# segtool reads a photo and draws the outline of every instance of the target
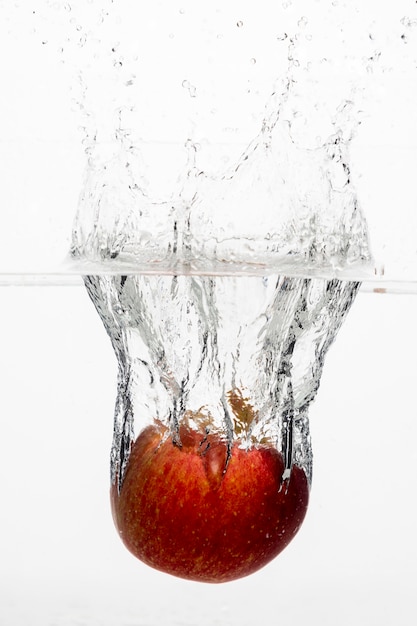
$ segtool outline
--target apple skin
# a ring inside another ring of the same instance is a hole
[[[282,482],[284,464],[281,454],[272,446],[254,446],[246,450],[234,443],[228,457],[227,446],[219,436],[202,434],[186,426],[180,428],[180,445],[174,443],[163,426],[153,425],[146,428],[135,441],[120,492],[115,484],[110,491],[114,521],[123,542],[132,553],[146,564],[164,572],[190,580],[212,583],[231,581],[251,574],[275,558],[288,544],[299,530],[307,510],[309,495],[308,481],[303,470],[297,466],[293,466],[289,480]]]

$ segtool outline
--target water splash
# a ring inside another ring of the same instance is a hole
[[[294,462],[303,468],[311,482],[312,460],[307,409],[316,396],[326,353],[334,339],[359,288],[357,277],[372,261],[367,226],[354,185],[350,164],[350,146],[360,121],[361,88],[337,79],[342,53],[337,45],[336,61],[328,57],[318,41],[313,20],[303,13],[283,35],[268,33],[266,48],[253,47],[250,38],[254,17],[243,16],[229,23],[223,13],[214,31],[184,10],[178,32],[186,23],[189,43],[201,29],[219,42],[233,37],[233,95],[253,111],[248,134],[227,115],[227,85],[216,91],[218,77],[211,66],[225,59],[205,58],[196,42],[194,49],[204,71],[198,72],[175,50],[184,63],[180,70],[170,67],[176,83],[165,73],[167,89],[183,114],[176,121],[167,112],[162,94],[151,117],[144,104],[145,82],[139,92],[131,90],[147,77],[138,51],[135,65],[122,42],[112,46],[114,61],[111,72],[125,97],[105,118],[87,116],[85,128],[88,165],[73,232],[72,255],[85,276],[86,288],[104,323],[118,360],[119,370],[111,464],[112,483],[121,486],[136,433],[155,420],[165,425],[174,441],[178,442],[181,423],[192,423],[198,432],[217,432],[231,445],[236,439],[243,447],[270,441],[283,455],[288,475]],[[268,83],[265,74],[268,56],[277,62],[263,104],[259,106],[260,85]],[[83,79],[82,111],[91,99],[91,85]],[[245,74],[255,72],[242,92],[240,77],[245,57]],[[176,41],[175,28],[167,30],[170,45]],[[174,121],[175,132],[164,123],[166,117]],[[153,71],[158,75],[159,61],[154,58]],[[188,114],[194,121],[190,128],[184,122]],[[161,38],[163,23],[152,35]],[[333,44],[336,35],[331,30],[327,42]],[[201,78],[207,76],[211,91]],[[240,119],[235,103],[232,113]],[[210,142],[202,133],[210,131]]]
[[[259,277],[231,276],[132,276],[90,276],[85,278],[86,287],[111,339],[119,364],[118,389],[111,463],[113,483],[121,484],[135,433],[156,420],[167,426],[175,440],[183,420],[196,422],[197,430],[221,433],[230,443],[236,438],[244,447],[269,441],[282,451],[289,470],[293,462],[304,468],[311,481],[312,462],[307,411],[317,392],[325,357],[357,293],[358,283],[333,280],[291,278],[280,276]],[[250,419],[242,421],[243,407],[249,411]]]
[[[307,75],[311,70],[311,64],[301,65],[304,53],[295,37],[285,42],[287,53],[286,66],[264,108],[257,133],[245,147],[238,142],[220,143],[188,139],[184,142],[134,141],[130,130],[123,127],[121,109],[114,142],[104,146],[95,139],[88,148],[89,162],[73,233],[72,257],[101,272],[182,273],[198,274],[239,272],[263,274],[269,272],[354,276],[372,263],[366,223],[356,192],[350,169],[350,145],[358,124],[358,104],[346,97],[345,89],[339,91],[331,117],[315,98],[317,86]],[[325,115],[312,117],[310,101]],[[300,28],[305,28],[307,18],[302,18]],[[326,139],[320,139],[320,132],[328,132]],[[181,83],[182,88],[191,84],[188,80]],[[165,174],[171,172],[168,185]]]

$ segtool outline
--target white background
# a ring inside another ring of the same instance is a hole
[[[310,508],[302,529],[291,545],[273,563],[251,577],[221,586],[191,583],[163,575],[144,566],[124,549],[112,524],[109,502],[109,456],[116,385],[116,361],[105,331],[83,287],[5,287],[0,290],[1,330],[1,375],[2,395],[0,472],[3,480],[0,525],[0,624],[6,626],[85,625],[110,626],[197,625],[251,625],[262,622],[348,626],[352,624],[368,626],[409,625],[413,620],[417,572],[415,447],[417,436],[415,397],[415,353],[417,346],[417,296],[360,293],[328,356],[318,397],[310,412],[314,454],[314,474]]]

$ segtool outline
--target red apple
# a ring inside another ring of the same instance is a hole
[[[164,426],[156,424],[146,428],[135,441],[120,492],[115,485],[111,492],[114,520],[123,542],[134,555],[150,566],[167,573],[192,580],[214,583],[226,582],[251,574],[269,562],[285,548],[297,532],[305,516],[308,503],[309,491],[307,479],[303,469],[294,465],[289,480],[283,480],[284,463],[281,454],[271,445],[255,445],[246,450],[234,443],[229,454],[225,443],[218,435],[201,433],[185,425],[180,428],[180,444],[174,442]]]

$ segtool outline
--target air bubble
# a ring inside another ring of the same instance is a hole
[[[407,16],[404,16],[400,21],[401,24],[406,27],[411,28],[416,26],[417,24],[417,20],[413,20]]]
[[[195,97],[196,97],[197,92],[196,87],[187,80],[183,80],[182,85],[183,88],[188,90],[190,96],[194,98]]]

